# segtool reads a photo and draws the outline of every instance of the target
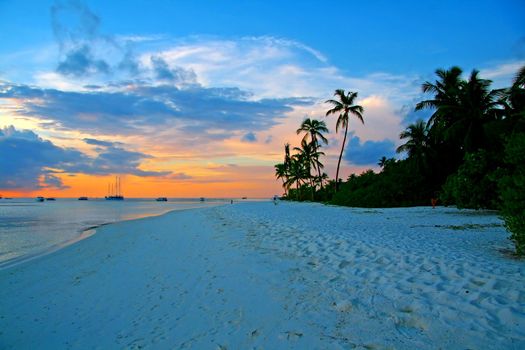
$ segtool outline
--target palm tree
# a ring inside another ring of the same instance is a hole
[[[275,164],[275,175],[277,179],[281,179],[283,183],[283,187],[285,192],[285,196],[287,196],[287,189],[285,185],[286,180],[288,176],[286,165],[283,163],[278,163],[280,164]]]
[[[312,144],[313,143],[316,148],[320,147],[318,139],[320,139],[324,144],[328,144],[328,140],[326,138],[322,133],[324,132],[327,133],[329,132],[324,121],[319,121],[315,119],[306,118],[302,123],[300,127],[296,131],[298,135],[302,132],[305,132],[303,139],[305,142],[309,137]]]
[[[502,110],[501,96],[504,94],[504,89],[500,89],[490,90],[491,81],[479,78],[477,70],[473,70],[468,81],[461,82],[461,89],[459,105],[455,110],[454,119],[447,131],[447,136],[458,140],[465,152],[472,152],[484,147],[486,144],[486,138],[485,125],[490,122],[498,120]]]
[[[416,106],[415,110],[417,111],[430,108],[435,110],[428,122],[428,126],[431,127],[441,125],[446,128],[452,117],[452,110],[458,105],[462,79],[461,78],[462,71],[459,67],[455,66],[448,70],[440,69],[436,70],[436,74],[440,80],[437,80],[433,83],[427,81],[422,86],[422,91],[425,93],[430,93],[434,95],[433,99],[421,101]]]
[[[416,122],[410,125],[399,135],[400,139],[409,139],[405,144],[399,146],[396,150],[396,153],[407,152],[409,157],[414,157],[418,155],[422,154],[427,142],[427,127],[425,122],[421,119]]]
[[[284,164],[286,170],[289,169],[290,164],[291,160],[290,151],[290,145],[289,143],[285,143],[284,147],[285,151]]]
[[[507,123],[510,123],[510,130],[513,131],[521,124],[521,130],[525,129],[525,65],[519,69],[519,70],[514,79],[511,87],[507,89],[501,101],[506,111],[507,119]]]
[[[338,188],[338,184],[340,164],[344,150],[347,136],[349,120],[349,114],[355,115],[364,125],[364,122],[362,114],[364,111],[363,107],[359,105],[354,105],[354,101],[357,97],[357,92],[348,92],[346,95],[344,89],[337,89],[334,94],[339,100],[330,99],[325,102],[330,104],[334,107],[326,112],[326,116],[333,114],[338,114],[338,117],[336,125],[336,134],[341,126],[345,128],[344,137],[338,161],[336,176],[335,190],[337,193]]]
[[[323,183],[329,180],[328,174],[323,172],[321,176],[316,176],[314,179],[314,183],[319,184],[321,188],[323,187]]]
[[[386,165],[388,161],[388,158],[386,156],[382,156],[384,157],[380,158],[377,164],[378,165],[383,169]]]
[[[302,123],[300,127],[295,131],[298,135],[302,132],[306,132],[302,140],[302,141],[306,141],[309,137],[314,148],[314,152],[318,150],[321,146],[318,141],[321,140],[324,144],[328,144],[328,140],[326,138],[322,133],[324,132],[327,133],[329,132],[324,121],[319,121],[315,119],[306,118]],[[318,172],[318,175],[321,176],[321,169],[315,163],[314,165]],[[318,157],[317,160],[318,163]]]
[[[421,119],[413,124],[411,124],[399,135],[400,139],[408,139],[407,142],[399,146],[396,150],[396,153],[407,152],[409,159],[413,159],[416,165],[420,170],[422,165],[424,165],[425,159],[426,154],[428,146],[428,131],[427,124]]]
[[[285,182],[285,187],[290,188],[294,183],[296,186],[297,198],[295,199],[300,199],[300,191],[301,181],[307,178],[307,173],[303,161],[297,157],[293,157],[290,162],[288,172],[288,176]]]
[[[434,93],[434,98],[430,100],[424,100],[416,105],[416,110],[431,108],[436,109],[428,122],[429,131],[433,136],[441,139],[451,144],[459,154],[475,151],[485,143],[485,136],[484,125],[488,122],[496,120],[502,111],[500,107],[502,103],[501,98],[505,90],[490,90],[491,81],[479,78],[478,70],[473,70],[468,81],[461,79],[462,70],[457,67],[453,67],[449,70],[438,69],[436,73],[440,79],[434,83],[426,82],[421,86],[424,93]]]

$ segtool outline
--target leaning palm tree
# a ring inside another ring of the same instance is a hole
[[[285,185],[286,180],[288,176],[286,166],[284,163],[278,163],[280,164],[275,164],[275,175],[277,179],[281,179],[283,184],[283,187],[285,192],[285,196],[287,196],[287,189]]]
[[[339,100],[330,99],[325,102],[330,104],[334,107],[326,112],[326,116],[333,114],[338,114],[338,117],[336,125],[336,134],[341,126],[345,129],[344,137],[338,162],[336,173],[335,191],[337,192],[338,188],[338,184],[340,164],[344,150],[347,136],[349,120],[349,114],[353,115],[364,124],[363,116],[364,108],[359,105],[354,105],[354,101],[357,97],[357,92],[351,92],[345,93],[344,89],[337,89],[334,94]]]
[[[306,142],[309,137],[314,149],[314,152],[318,150],[321,146],[319,140],[324,144],[328,144],[328,140],[326,138],[322,133],[328,133],[329,131],[324,121],[319,121],[315,119],[306,118],[302,123],[300,127],[295,131],[298,135],[304,131],[305,134],[302,141]],[[318,175],[321,176],[321,169],[314,164],[314,168],[318,171]]]

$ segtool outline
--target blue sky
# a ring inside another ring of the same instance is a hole
[[[519,67],[525,64],[525,2],[519,1],[117,1],[22,1],[0,0],[0,130],[0,147],[13,145],[14,139],[24,143],[24,160],[17,169],[30,168],[30,173],[19,184],[0,168],[0,188],[74,188],[71,178],[78,174],[110,175],[121,169],[127,174],[161,182],[230,183],[232,177],[247,184],[243,190],[272,195],[279,187],[273,181],[273,164],[279,162],[284,142],[299,143],[294,131],[304,117],[323,118],[327,107],[323,103],[337,87],[359,92],[359,102],[365,107],[365,126],[352,122],[343,175],[375,166],[380,155],[390,156],[399,142],[397,135],[409,123],[428,114],[413,112],[413,105],[422,98],[420,84],[433,78],[434,69],[459,65],[467,73],[474,68],[480,69],[482,77],[492,79],[497,87],[507,85]],[[331,177],[342,137],[332,131],[327,151],[327,170]],[[40,157],[29,167],[30,147],[41,144],[57,153],[52,157]],[[79,151],[77,166],[68,158]],[[335,120],[326,119],[329,129],[334,129]],[[31,143],[21,137],[31,131]],[[267,172],[265,176],[254,175],[254,171]]]
[[[439,66],[454,64],[470,68],[525,56],[525,3],[519,0],[485,1],[303,1],[157,1],[132,1],[88,1],[84,3],[100,18],[100,30],[105,33],[131,35],[166,35],[173,39],[207,35],[223,38],[235,38],[247,36],[268,36],[286,38],[300,42],[322,52],[331,63],[345,71],[361,74],[383,71],[398,73],[431,71]],[[10,53],[55,41],[50,21],[50,9],[52,5],[62,3],[53,1],[18,1],[2,0],[0,4],[0,28],[2,43],[1,53]]]

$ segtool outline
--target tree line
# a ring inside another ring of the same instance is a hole
[[[349,124],[352,119],[364,123],[364,108],[356,103],[358,92],[346,92],[341,89],[335,91],[334,98],[326,101],[329,106],[325,116],[336,115],[336,133],[343,129],[344,135],[338,161],[335,179],[329,179],[327,174],[323,172],[322,147],[328,143],[325,135],[329,131],[324,121],[306,118],[297,130],[297,134],[304,134],[300,147],[294,147],[291,154],[289,144],[285,145],[284,162],[275,165],[275,176],[282,181],[286,199],[320,201],[340,205],[360,207],[389,207],[429,205],[432,199],[444,205],[455,205],[460,208],[487,209],[499,210],[515,244],[517,253],[525,256],[525,66],[518,70],[511,86],[499,89],[492,89],[490,80],[481,78],[477,70],[473,70],[467,78],[463,78],[463,71],[457,66],[447,70],[441,69],[436,70],[436,81],[422,83],[422,91],[431,98],[416,103],[415,111],[429,109],[432,113],[428,120],[419,120],[409,125],[398,135],[403,142],[396,151],[403,156],[398,159],[383,157],[377,161],[381,170],[377,173],[372,170],[350,175],[345,181],[339,178],[340,165],[345,148]]]

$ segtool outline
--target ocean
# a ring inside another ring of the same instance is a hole
[[[198,199],[170,199],[166,202],[158,202],[153,199],[128,199],[121,201],[110,201],[102,199],[91,199],[84,201],[73,199],[58,198],[54,201],[37,202],[34,198],[20,198],[8,199],[2,198],[0,202],[0,268],[11,265],[23,260],[55,250],[88,236],[86,230],[102,225],[114,222],[152,216],[160,215],[169,211],[205,207],[229,203],[231,199],[207,199],[203,202]]]

